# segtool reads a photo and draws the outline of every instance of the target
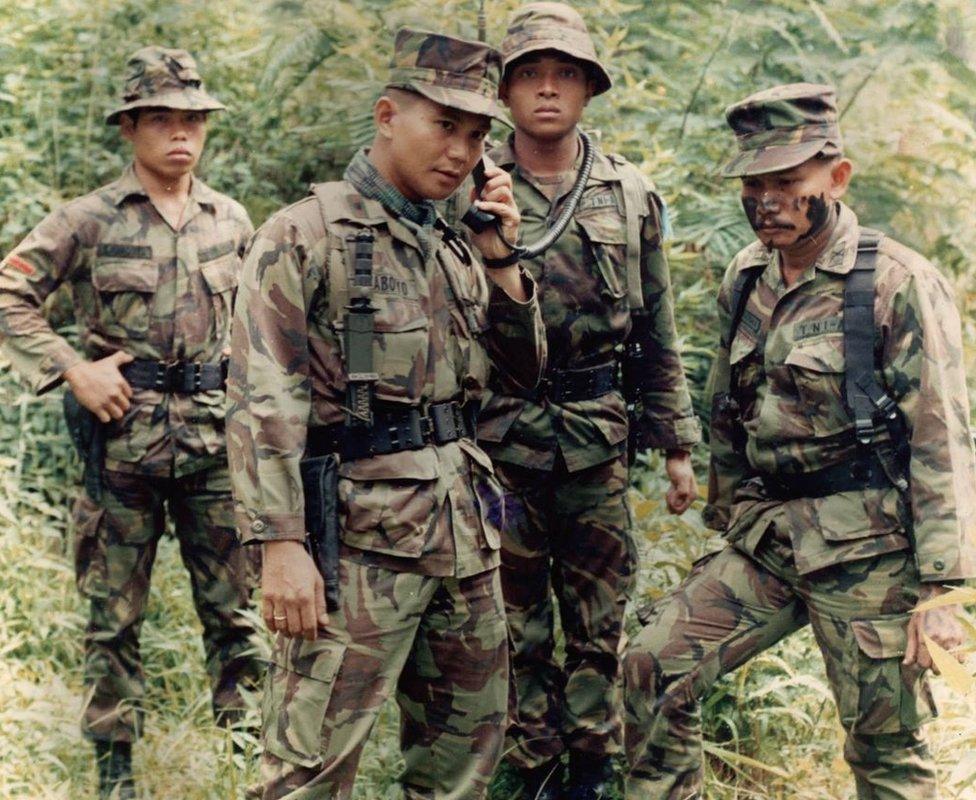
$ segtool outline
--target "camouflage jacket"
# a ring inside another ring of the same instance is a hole
[[[84,358],[95,360],[121,350],[139,359],[217,363],[229,343],[232,306],[244,246],[253,229],[244,207],[194,178],[182,228],[175,232],[153,206],[130,166],[118,180],[71,202],[46,217],[4,260],[0,269],[0,338],[13,366],[39,394],[60,384],[64,372]],[[122,420],[110,424],[106,449],[106,467],[157,475],[185,475],[224,460],[224,391],[216,390],[189,395],[164,395],[152,390],[135,389],[130,409]],[[64,282],[70,286],[83,352],[79,353],[46,322],[41,309],[45,299]]]
[[[644,377],[641,424],[649,446],[665,449],[688,448],[700,440],[700,426],[693,412],[678,349],[668,266],[661,245],[661,201],[635,167],[616,156],[608,157],[597,151],[588,183],[569,228],[546,253],[523,264],[537,283],[547,338],[549,367],[562,370],[586,368],[614,361],[631,329],[632,313],[628,297],[628,230],[621,174],[630,170],[642,189],[639,262],[644,311],[650,316],[644,351],[654,356],[654,374]],[[494,459],[548,471],[560,453],[571,472],[607,461],[622,452],[629,431],[625,400],[618,389],[596,399],[559,403],[530,400],[493,391],[481,413],[478,435]],[[513,174],[515,198],[522,217],[521,238],[528,243],[541,237],[560,210],[565,194],[553,204],[532,180],[518,169],[511,141],[491,151],[492,161]]]
[[[374,369],[380,375],[374,392],[377,402],[413,407],[454,399],[477,400],[485,389],[491,361],[515,386],[533,388],[544,366],[545,341],[533,285],[525,278],[531,301],[519,304],[497,287],[490,291],[477,259],[466,265],[435,231],[428,258],[411,230],[376,201],[364,198],[346,181],[317,185],[314,195],[274,215],[254,236],[246,259],[236,313],[229,387],[231,402],[228,441],[239,528],[244,541],[305,538],[300,467],[309,428],[343,422],[347,373],[342,355],[344,322],[353,254],[348,238],[365,229],[373,232]],[[405,571],[439,575],[471,575],[497,564],[498,520],[487,519],[500,502],[489,459],[471,439],[361,459],[341,464],[339,492],[341,534],[347,556]]]
[[[713,393],[730,383],[730,365],[736,365],[746,444],[744,454],[733,447],[736,424],[713,402],[709,494],[706,521],[751,552],[772,522],[790,531],[798,570],[804,574],[823,567],[913,546],[923,581],[937,581],[976,576],[976,476],[962,353],[960,321],[949,285],[929,261],[885,236],[877,259],[875,309],[878,380],[903,412],[910,438],[910,501],[907,505],[894,487],[777,502],[765,500],[749,477],[759,471],[768,473],[810,471],[856,457],[852,418],[843,400],[844,346],[842,327],[844,279],[855,262],[859,228],[854,212],[842,205],[837,227],[820,257],[791,288],[784,287],[776,255],[755,242],[739,253],[727,271],[718,299],[723,332],[729,325],[731,287],[739,271],[753,265],[766,265],[729,348],[720,347],[710,380]]]

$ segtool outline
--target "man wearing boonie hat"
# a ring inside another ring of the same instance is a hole
[[[681,587],[654,604],[625,659],[626,749],[631,767],[626,797],[644,800],[702,797],[700,701],[717,679],[807,624],[812,625],[847,737],[843,755],[854,772],[858,798],[902,800],[937,797],[937,780],[921,727],[935,711],[925,673],[933,664],[924,637],[949,650],[963,642],[956,606],[922,609],[918,605],[947,592],[947,586],[976,575],[976,481],[959,318],[948,283],[926,259],[881,233],[860,226],[854,212],[843,203],[853,164],[844,156],[833,87],[794,83],[754,94],[725,112],[740,147],[722,172],[741,179],[744,211],[759,240],[736,255],[719,291],[721,342],[712,373],[711,464],[706,522],[728,538],[728,547],[697,564]]]
[[[192,174],[205,142],[207,114],[225,107],[205,91],[193,58],[186,51],[153,46],[140,49],[128,60],[123,102],[106,117],[132,145],[133,161],[119,179],[50,213],[0,264],[0,337],[13,366],[39,394],[67,383],[75,421],[87,419],[85,490],[73,509],[78,590],[91,602],[85,658],[86,699],[82,717],[84,735],[95,741],[101,797],[135,797],[131,774],[131,743],[141,734],[144,682],[138,643],[157,544],[172,518],[201,622],[217,721],[230,724],[244,708],[237,685],[257,682],[260,671],[249,641],[253,629],[241,612],[247,609],[252,581],[245,554],[236,537],[224,440],[224,377],[233,299],[243,248],[253,228],[241,205],[209,188]],[[65,282],[71,287],[81,341],[80,351],[51,328],[42,313],[43,300]]]
[[[538,284],[549,349],[549,367],[542,385],[532,392],[515,392],[495,384],[480,417],[479,436],[507,492],[508,518],[502,541],[502,579],[513,642],[513,665],[519,712],[510,729],[509,759],[522,775],[524,798],[591,800],[610,790],[611,758],[622,746],[619,682],[623,611],[635,580],[637,560],[626,496],[629,463],[628,436],[638,450],[663,450],[672,487],[666,500],[672,513],[683,513],[697,493],[688,451],[701,436],[679,358],[668,266],[662,247],[666,211],[661,200],[639,170],[617,155],[604,155],[595,146],[594,164],[569,228],[549,250],[523,264]],[[584,161],[578,125],[590,98],[610,90],[611,82],[579,13],[564,3],[541,2],[524,5],[514,13],[501,47],[505,65],[500,93],[516,127],[507,142],[491,151],[490,158],[512,176],[525,242],[538,240],[565,204]],[[567,654],[563,664],[555,659],[554,605],[558,601]],[[617,380],[622,347],[627,346],[623,387]],[[568,756],[568,789],[563,789],[563,758]]]
[[[401,29],[396,37],[390,76],[373,112],[376,131],[372,146],[355,154],[341,181],[315,185],[311,196],[275,214],[256,233],[246,258],[234,325],[228,434],[240,533],[246,542],[263,546],[263,616],[275,640],[264,706],[261,796],[266,800],[350,798],[361,752],[385,699],[395,696],[401,712],[402,789],[406,798],[482,798],[501,753],[507,707],[508,651],[498,565],[499,532],[504,513],[490,461],[475,442],[473,421],[491,367],[507,385],[531,390],[544,367],[545,342],[533,282],[509,256],[495,226],[472,238],[481,260],[438,215],[433,202],[451,196],[479,160],[496,106],[500,58],[488,45],[415,29]],[[507,173],[489,167],[478,205],[497,217],[506,239],[517,238],[519,221]],[[338,554],[313,561],[303,546],[326,538],[315,521],[307,527],[304,508],[317,509],[321,498],[337,504]],[[319,491],[326,479],[303,482],[302,470],[337,457],[338,486]]]

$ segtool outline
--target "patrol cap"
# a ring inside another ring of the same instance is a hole
[[[412,28],[401,28],[396,34],[394,52],[387,87],[412,91],[444,106],[505,121],[497,101],[498,84],[501,76],[501,55],[488,44]]]
[[[838,155],[843,152],[834,87],[822,84],[797,83],[777,86],[754,94],[726,109],[726,120],[736,135],[739,151],[722,169],[724,177],[739,177],[762,174],[792,168],[819,154]]]
[[[552,2],[537,2],[524,5],[513,14],[501,46],[503,69],[507,69],[514,61],[531,52],[546,50],[555,50],[587,64],[596,84],[594,95],[602,94],[611,88],[612,83],[609,74],[597,57],[594,45],[584,21],[577,11],[564,3]]]
[[[157,46],[147,46],[133,53],[127,62],[122,104],[107,115],[106,124],[118,124],[121,113],[138,108],[153,107],[197,111],[214,111],[226,109],[224,105],[208,94],[198,72],[195,60],[187,51]]]

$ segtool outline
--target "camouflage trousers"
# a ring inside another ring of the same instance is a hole
[[[496,474],[506,489],[506,522],[502,538],[502,583],[513,646],[512,665],[518,709],[509,730],[509,759],[520,768],[538,767],[565,751],[598,759],[619,752],[622,738],[620,707],[620,647],[625,604],[633,586],[637,561],[626,497],[628,474],[626,456],[570,474],[560,460],[552,473],[496,461]],[[559,665],[555,653],[553,596],[558,603],[560,620],[565,640],[565,661]]]
[[[277,636],[267,681],[263,711],[262,799],[268,800],[343,800],[350,797],[361,752],[385,700],[395,695],[401,714],[400,738],[405,767],[400,779],[407,800],[473,800],[484,797],[502,748],[508,696],[508,660],[503,602],[496,568],[468,578],[433,577],[364,565],[344,558],[340,560],[340,607],[313,641]]]
[[[920,587],[913,554],[903,551],[833,566],[803,576],[796,574],[789,539],[772,528],[761,543],[753,559],[731,546],[698,564],[676,590],[653,605],[647,624],[628,650],[624,663],[627,758],[630,766],[626,797],[632,800],[685,800],[702,797],[702,750],[699,702],[716,680],[809,622],[821,651],[846,737],[844,755],[854,774],[859,800],[913,800],[936,797],[934,766],[919,728],[935,711],[926,678],[919,668],[902,666],[910,610],[916,605]]]
[[[243,707],[238,685],[258,686],[262,670],[252,651],[253,627],[239,612],[247,608],[256,572],[238,541],[234,524],[228,472],[225,465],[179,478],[164,478],[105,470],[101,504],[96,504],[84,493],[75,504],[75,565],[79,592],[90,601],[90,617],[85,639],[85,679],[87,693],[82,722],[83,733],[90,739],[132,741],[140,735],[142,724],[142,702],[145,690],[139,640],[158,543],[165,531],[167,514],[173,519],[183,561],[189,571],[194,601],[201,622],[214,714],[220,722],[231,722]]]

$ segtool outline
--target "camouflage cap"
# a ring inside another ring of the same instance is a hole
[[[184,50],[149,45],[137,51],[128,59],[122,104],[106,116],[106,124],[118,124],[121,113],[137,108],[156,107],[184,110],[207,111],[224,110],[225,106],[206,92],[193,57]]]
[[[396,35],[393,59],[387,86],[416,92],[441,105],[475,114],[484,115],[506,122],[497,101],[498,84],[501,76],[501,57],[497,50],[484,43],[411,28],[401,28]]]
[[[521,57],[531,52],[545,50],[554,50],[568,55],[591,66],[591,74],[596,84],[594,95],[598,95],[610,89],[612,84],[609,74],[597,57],[594,45],[584,21],[577,11],[564,3],[552,2],[537,2],[524,5],[513,15],[501,46],[504,69]]]
[[[835,89],[829,85],[798,83],[782,85],[754,94],[726,109],[726,119],[736,135],[740,152],[721,169],[724,177],[739,177],[762,174],[792,168],[819,154],[834,155],[842,153],[842,140],[838,120]]]

